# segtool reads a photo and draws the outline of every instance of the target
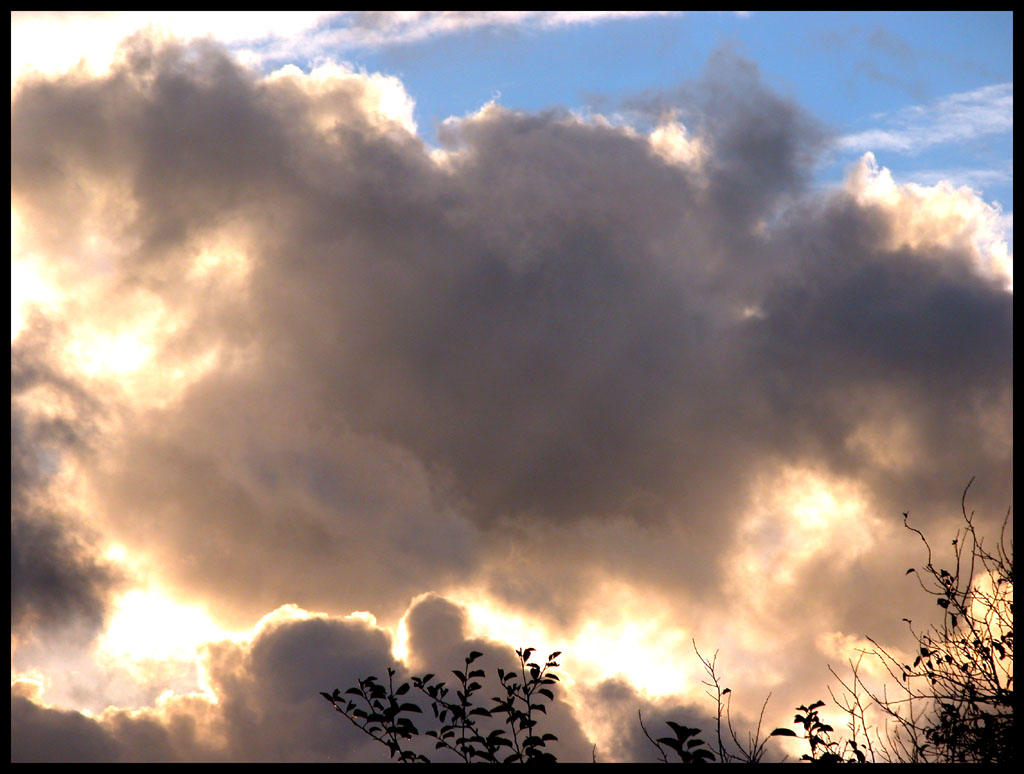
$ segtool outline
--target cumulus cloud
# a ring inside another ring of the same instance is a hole
[[[393,660],[391,636],[366,617],[333,618],[286,606],[263,618],[250,641],[208,643],[201,657],[206,692],[162,695],[153,707],[137,711],[110,707],[95,717],[47,706],[22,682],[12,688],[12,761],[101,762],[178,761],[347,762],[388,761],[388,751],[327,706],[319,692],[348,687],[371,673],[386,682],[385,667],[396,666],[396,680],[407,681],[411,673]],[[475,648],[485,655],[473,665],[489,675],[481,695],[489,697],[496,689],[496,667],[511,669],[519,664],[510,646],[467,637],[449,624],[465,612],[440,597],[428,597],[414,605],[406,616],[411,654],[421,674],[432,673],[453,684],[449,669],[462,666],[465,655]],[[545,733],[555,733],[559,760],[588,760],[591,749],[560,687],[544,718]],[[422,731],[435,726],[426,696],[413,692],[405,697],[426,711],[414,718]]]
[[[419,140],[400,83],[336,66],[261,77],[211,42],[167,43],[139,35],[127,43],[109,74],[25,79],[12,97],[12,207],[18,215],[17,258],[44,265],[55,286],[47,337],[19,333],[15,358],[60,375],[59,389],[81,401],[48,399],[25,408],[26,460],[54,437],[72,439],[90,452],[54,456],[63,478],[25,477],[34,497],[50,496],[180,595],[201,600],[225,626],[239,628],[288,603],[338,616],[368,609],[392,627],[422,593],[435,590],[406,616],[412,653],[442,661],[475,640],[456,603],[474,598],[521,614],[564,642],[587,630],[624,631],[623,610],[651,625],[643,645],[668,661],[692,660],[690,637],[721,644],[742,686],[777,688],[780,705],[799,696],[804,672],[833,658],[816,645],[816,629],[897,636],[895,623],[915,605],[892,572],[915,546],[899,543],[901,511],[940,528],[971,474],[979,513],[1001,516],[1012,491],[1012,258],[986,205],[964,188],[897,186],[870,156],[852,168],[843,187],[818,192],[806,185],[828,134],[796,105],[766,90],[752,64],[720,53],[697,85],[635,103],[657,121],[653,134],[556,111],[525,115],[493,105],[443,126],[439,153]],[[387,633],[355,621],[320,615],[267,623],[251,644],[211,643],[205,657],[215,706],[202,697],[171,700],[140,715],[119,709],[92,720],[11,698],[29,741],[66,728],[81,741],[80,758],[133,759],[150,729],[169,759],[309,760],[370,754],[315,693],[338,679],[381,669],[390,657]],[[80,550],[71,570],[89,605],[114,593],[92,553]],[[567,705],[557,720],[573,756],[589,761],[590,747]],[[691,702],[702,692],[692,670],[663,677]],[[576,664],[600,685],[600,650]],[[24,521],[38,536],[50,522],[33,516]],[[55,536],[42,553],[62,553]]]

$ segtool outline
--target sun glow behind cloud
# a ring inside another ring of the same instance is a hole
[[[27,318],[34,308],[52,307],[56,301],[57,295],[52,285],[47,282],[40,272],[39,266],[21,258],[15,258],[12,249],[11,274],[11,342],[15,340],[24,328]]]
[[[581,601],[581,623],[569,632],[556,631],[539,616],[531,615],[520,608],[514,609],[476,588],[452,588],[445,591],[445,597],[466,607],[471,635],[525,647],[533,647],[541,655],[557,650],[564,653],[559,659],[567,676],[567,684],[590,683],[621,677],[649,696],[692,695],[699,681],[687,654],[692,652],[691,633],[673,617],[671,604],[652,591],[637,588],[626,581],[609,579],[596,585],[588,598]]]
[[[228,637],[229,633],[222,630],[201,606],[178,603],[157,590],[132,589],[114,601],[112,617],[98,644],[99,648],[118,658],[136,660],[194,659],[200,646],[206,643]]]
[[[22,220],[12,204],[11,211],[11,339],[12,343],[23,330],[27,320],[33,309],[39,309],[52,314],[59,301],[59,294],[52,281],[46,274],[46,261],[39,257],[26,254],[22,247]]]
[[[768,605],[771,598],[794,582],[803,563],[841,548],[843,557],[849,561],[870,547],[886,529],[871,519],[865,522],[864,502],[852,483],[833,480],[810,469],[784,468],[773,475],[764,477],[753,499],[753,508],[740,527],[738,560],[729,576],[736,578],[743,591],[741,595],[755,605]]]

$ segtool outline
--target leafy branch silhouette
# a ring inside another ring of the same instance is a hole
[[[492,697],[489,707],[476,703],[474,696],[482,690],[486,670],[469,668],[483,653],[474,650],[465,658],[464,669],[451,671],[458,682],[451,688],[431,674],[416,676],[394,688],[395,669],[388,667],[388,688],[373,676],[358,680],[357,687],[320,694],[356,727],[388,748],[391,758],[404,762],[430,762],[426,756],[402,745],[421,733],[408,714],[423,714],[419,705],[409,701],[399,701],[414,688],[427,699],[433,716],[441,726],[424,731],[424,735],[435,739],[435,750],[447,748],[466,762],[555,763],[557,758],[544,748],[558,738],[554,734],[537,732],[536,713],[547,713],[546,701],[554,700],[552,688],[560,679],[551,669],[560,665],[555,661],[561,651],[552,652],[542,665],[531,660],[535,648],[516,649],[520,669],[507,671],[498,666],[499,695]],[[479,722],[486,718],[503,718],[505,727],[483,729]],[[345,699],[350,694],[357,699]]]

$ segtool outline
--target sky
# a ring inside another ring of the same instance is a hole
[[[12,428],[11,595],[12,761],[379,761],[388,753],[342,719],[318,695],[394,665],[401,674],[449,673],[475,648],[487,672],[515,662],[514,647],[563,652],[549,725],[560,761],[656,761],[635,716],[713,729],[714,711],[697,651],[717,660],[737,727],[752,729],[767,695],[764,727],[789,726],[794,706],[826,698],[830,679],[874,639],[898,655],[915,649],[903,620],[935,617],[907,570],[927,557],[902,515],[948,553],[965,484],[982,533],[995,533],[1012,504],[1012,13],[363,12],[359,13],[12,12]],[[775,739],[769,758],[802,752]]]

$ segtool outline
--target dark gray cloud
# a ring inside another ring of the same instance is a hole
[[[81,624],[94,633],[102,625],[106,611],[106,596],[115,584],[117,574],[90,551],[88,536],[70,520],[52,512],[36,511],[11,513],[11,613],[12,629],[24,634],[37,630],[53,630]]]
[[[111,762],[117,760],[117,743],[97,722],[76,711],[51,709],[39,706],[26,697],[11,693],[11,762]],[[53,744],[56,739],[62,740],[60,745]]]
[[[599,762],[632,762],[655,763],[661,762],[663,753],[671,763],[680,761],[668,745],[660,749],[647,735],[656,740],[667,737],[675,739],[675,733],[666,721],[701,730],[694,738],[704,740],[703,748],[714,754],[716,762],[720,760],[714,703],[701,707],[691,706],[669,701],[652,702],[642,696],[623,678],[613,678],[584,690],[585,702],[591,710],[594,722],[615,731],[606,736],[610,743],[594,752]],[[727,719],[723,717],[723,743],[730,754],[738,753],[728,734]]]
[[[896,520],[908,508],[927,525],[950,517],[971,474],[978,513],[1001,517],[1011,495],[1012,295],[977,268],[976,245],[936,215],[930,239],[905,238],[901,210],[842,189],[817,191],[806,184],[828,133],[793,103],[764,88],[753,65],[725,52],[713,57],[702,80],[671,95],[645,95],[632,107],[658,118],[675,109],[701,147],[693,164],[669,162],[641,135],[555,111],[527,116],[493,106],[444,127],[440,154],[380,113],[379,82],[365,76],[259,78],[211,43],[160,44],[138,36],[108,76],[23,81],[12,99],[12,198],[30,243],[71,285],[87,276],[88,314],[114,316],[117,301],[140,294],[172,317],[148,371],[155,382],[211,356],[213,365],[164,401],[146,401],[70,382],[122,421],[114,433],[98,432],[83,415],[34,426],[14,464],[29,471],[47,438],[62,433],[93,450],[79,462],[95,496],[91,525],[126,544],[177,590],[201,597],[222,620],[241,626],[286,602],[339,614],[365,608],[392,622],[424,591],[476,585],[569,636],[600,580],[615,576],[672,599],[680,625],[696,629],[731,600],[733,550],[766,485],[789,467],[856,485],[865,513]],[[883,573],[903,548],[878,544],[873,555],[801,564],[814,589],[804,601],[839,631],[865,630],[864,610],[900,594],[851,595],[863,572]],[[284,760],[280,729],[296,727],[274,708],[259,707],[260,721],[231,741],[230,753]],[[254,647],[243,677],[301,683],[284,631]],[[43,584],[58,599],[102,599],[107,585],[85,552],[72,565],[74,582]],[[450,656],[463,644],[456,614],[435,601],[438,630],[415,650]],[[239,277],[195,272],[197,253],[226,244],[246,257]],[[33,368],[56,371],[74,319],[52,341],[18,340]],[[344,633],[319,620],[294,625],[301,651],[319,636],[328,655]],[[65,539],[42,519],[17,526],[51,557]],[[258,689],[244,688],[219,711],[245,716]],[[789,535],[795,516],[780,508],[771,529]],[[793,653],[821,661],[810,634]],[[110,248],[97,255],[89,239],[99,232]],[[810,620],[779,604],[798,629]],[[281,683],[287,707],[306,706]],[[237,685],[225,676],[217,691],[230,696]],[[309,754],[325,754],[308,733]]]
[[[88,639],[101,628],[106,616],[108,595],[118,587],[119,573],[98,556],[95,532],[74,513],[65,512],[44,494],[64,455],[78,456],[89,453],[83,433],[89,431],[96,403],[84,390],[49,365],[44,358],[49,342],[45,324],[36,318],[12,346],[11,479],[11,629],[23,642],[37,636],[71,635]],[[34,415],[19,402],[32,390],[49,390],[73,406],[72,417]]]

